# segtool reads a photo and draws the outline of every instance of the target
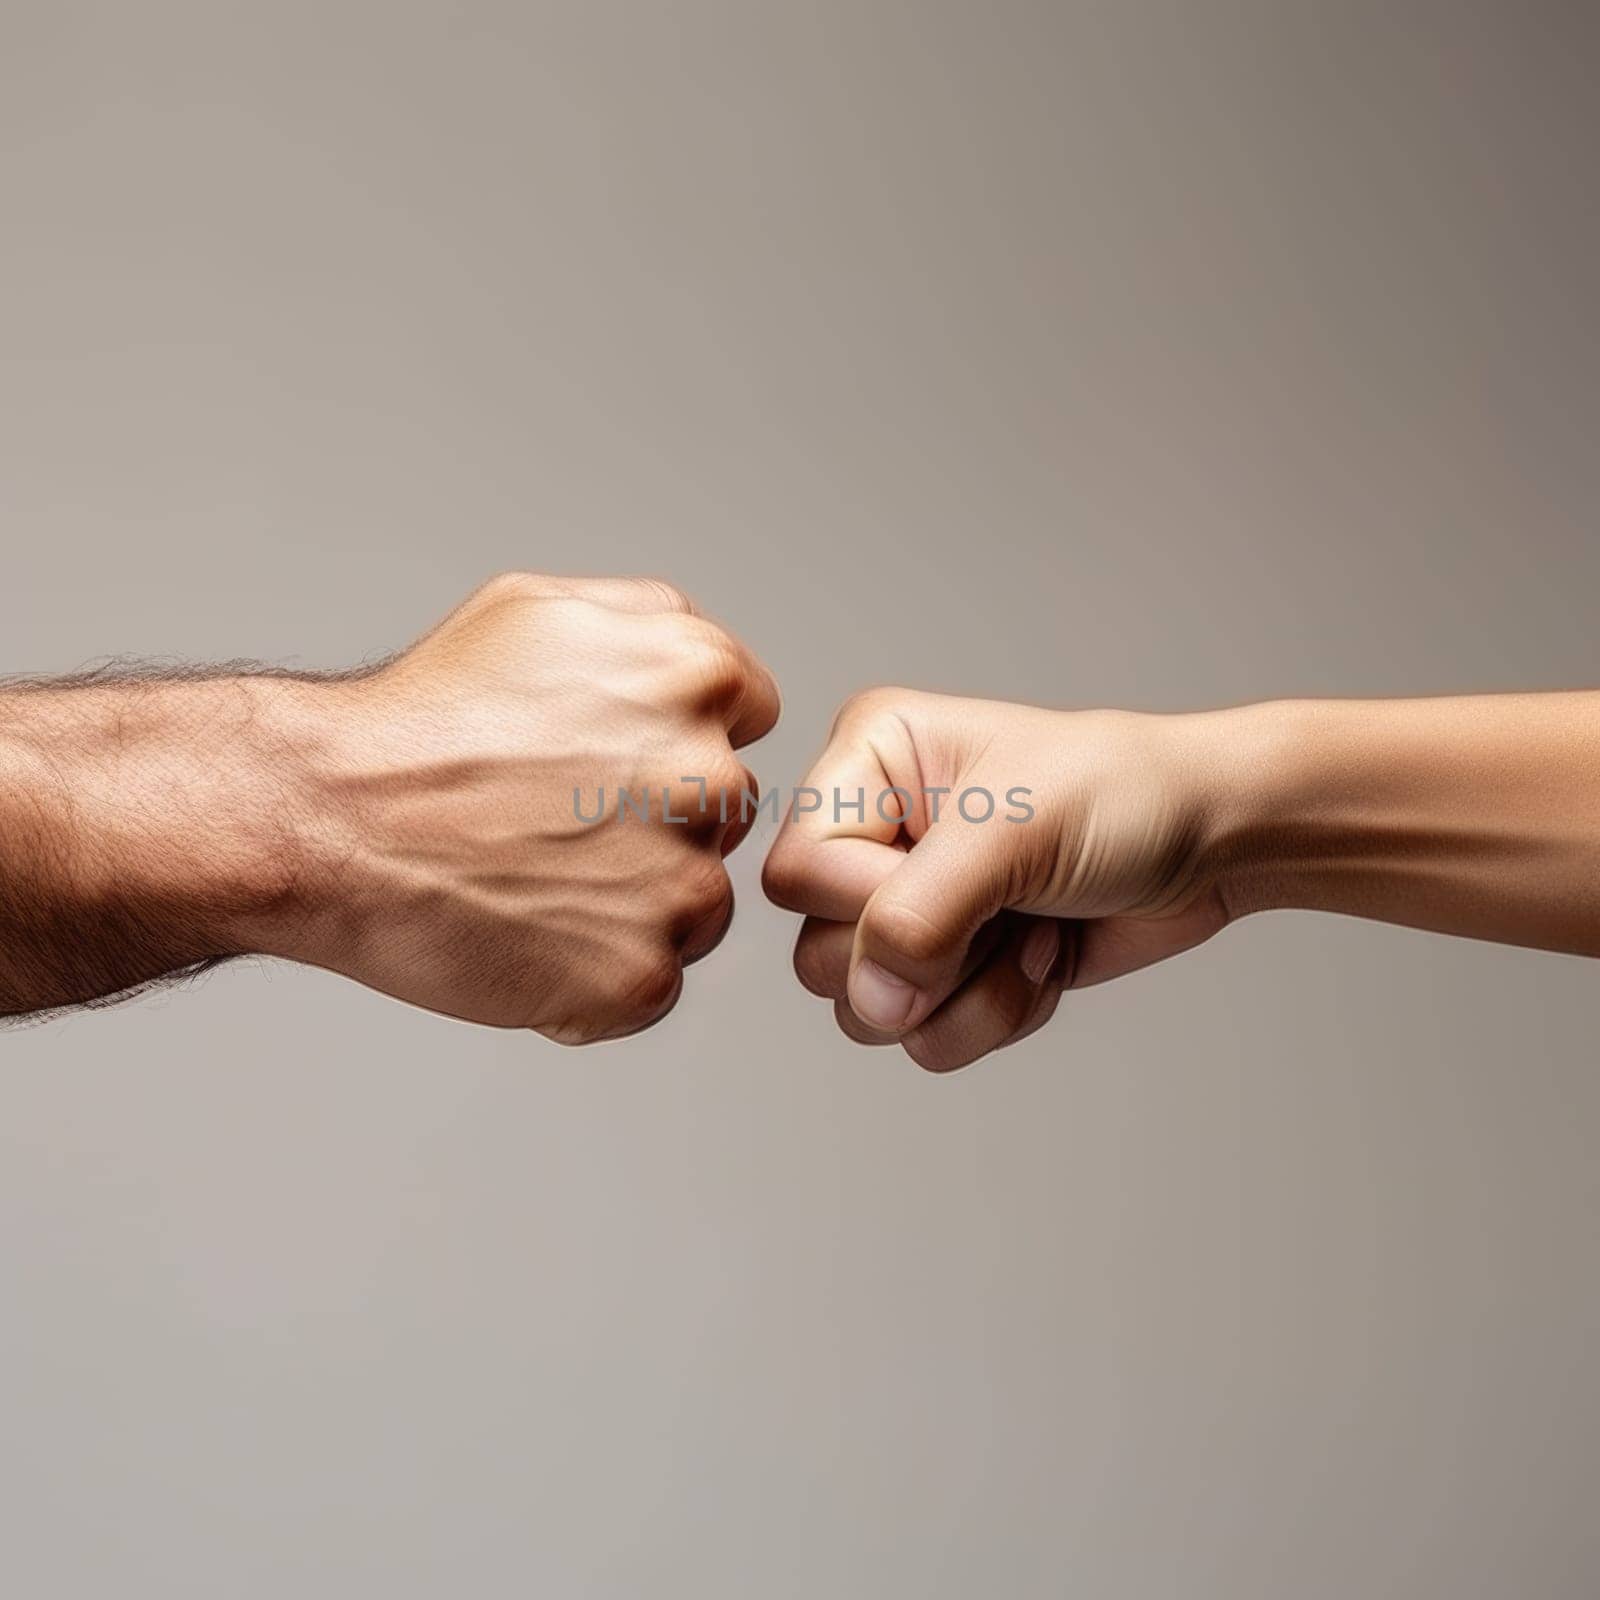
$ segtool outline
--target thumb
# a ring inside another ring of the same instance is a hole
[[[932,826],[870,896],[858,920],[847,990],[850,1007],[861,1021],[882,1032],[899,1034],[917,1026],[959,985],[969,944],[981,927],[1006,906],[1010,882],[1001,851],[987,843],[985,826],[949,818]]]

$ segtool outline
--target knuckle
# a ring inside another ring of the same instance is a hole
[[[480,600],[491,603],[514,599],[532,598],[538,591],[538,580],[534,574],[520,570],[507,570],[494,575],[481,585],[476,596]]]
[[[610,1036],[604,1023],[594,1016],[581,1015],[538,1024],[532,1029],[551,1042],[567,1047],[576,1047],[599,1042]]]
[[[1045,1004],[1053,1004],[1052,993],[1059,994],[1048,981],[1042,990],[1027,988],[1019,989],[1010,994],[1005,1008],[1004,1027],[1006,1038],[1026,1026]]]
[[[662,610],[687,615],[693,614],[695,608],[688,596],[676,585],[666,580],[649,576],[636,576],[633,581],[649,599]]]
[[[740,794],[746,778],[745,769],[731,757],[724,741],[720,748],[713,743],[700,750],[691,745],[680,750],[670,769],[661,771],[656,781],[671,793],[674,818],[684,818],[690,834],[717,827],[738,816]]]
[[[959,1052],[940,1039],[937,1034],[926,1030],[917,1030],[900,1041],[907,1056],[922,1070],[936,1074],[950,1072],[965,1064]]]
[[[656,1020],[672,1007],[681,983],[681,966],[675,952],[663,950],[646,955],[639,955],[619,963],[607,985],[610,998],[610,1012],[616,1031],[631,1031]]]
[[[702,924],[731,909],[733,898],[732,883],[720,860],[711,856],[697,856],[695,866],[685,871],[680,892],[682,897],[682,917],[692,925]]]
[[[701,716],[720,708],[743,687],[736,650],[722,630],[691,615],[675,615],[651,619],[659,653],[656,659],[662,689],[669,699]]]
[[[717,860],[715,873],[705,873],[674,927],[674,941],[682,960],[697,960],[714,949],[724,936],[732,921],[735,899],[732,883]]]
[[[730,815],[737,813],[741,796],[747,788],[754,789],[754,783],[748,771],[724,745],[705,765],[705,778],[709,796],[726,796]]]
[[[539,1024],[535,1031],[562,1045],[584,1045],[622,1038],[651,1026],[672,1008],[681,986],[682,965],[675,951],[663,943],[658,947],[631,952],[619,952],[568,994],[560,1014]]]
[[[837,999],[842,992],[824,951],[818,942],[802,935],[795,945],[792,961],[796,978],[807,991],[821,998]]]
[[[732,881],[718,858],[715,862],[715,872],[702,900],[702,913],[724,915],[732,911],[735,895]]]
[[[836,720],[836,727],[852,727],[873,723],[892,713],[904,704],[911,691],[893,686],[873,686],[856,692],[847,698],[841,707]]]
[[[563,984],[556,1004],[532,1025],[533,1030],[557,1044],[579,1046],[620,1039],[651,1026],[673,1009],[682,985],[682,961],[672,943],[659,932],[648,933],[635,932],[626,945],[603,954],[596,952],[592,964]]]
[[[1058,1007],[1062,992],[1058,984],[1048,984],[1044,993],[1030,1010],[1021,1023],[1006,1041],[1004,1047],[1020,1042],[1048,1024],[1052,1019]]]
[[[682,663],[694,681],[709,697],[722,698],[739,691],[743,685],[742,665],[737,651],[729,637],[716,625],[686,617],[680,625]]]
[[[762,890],[770,902],[786,910],[799,911],[808,886],[808,876],[800,855],[781,838],[770,851],[763,865],[762,874]]]
[[[916,964],[934,961],[944,952],[947,942],[944,931],[917,907],[898,901],[885,901],[869,905],[864,917],[870,938],[878,945]]]

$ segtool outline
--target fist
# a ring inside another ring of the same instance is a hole
[[[318,862],[307,910],[272,950],[332,968],[405,1000],[475,1022],[532,1029],[566,1044],[620,1037],[651,1025],[676,1003],[686,965],[710,952],[726,931],[734,902],[723,859],[742,836],[740,792],[757,786],[734,750],[767,733],[779,715],[775,682],[749,651],[670,586],[646,579],[566,579],[514,574],[493,579],[412,648],[368,676],[304,688],[298,742]]]
[[[834,1002],[839,1027],[861,1044],[900,1043],[920,1066],[946,1072],[1027,1036],[1049,1020],[1064,989],[1100,982],[1188,948],[1215,933],[1229,918],[1214,870],[1219,844],[1201,777],[1206,771],[1204,718],[1059,711],[884,688],[857,696],[838,715],[827,748],[799,790],[765,866],[768,897],[805,917],[793,958],[804,987]]]

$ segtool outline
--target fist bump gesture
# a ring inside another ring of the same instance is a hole
[[[0,687],[0,1016],[33,1013],[127,992],[159,977],[252,951],[317,964],[432,1010],[574,1043],[621,1037],[654,1023],[675,1004],[687,965],[716,946],[733,911],[724,860],[758,816],[758,784],[735,752],[772,729],[780,708],[773,678],[748,648],[659,581],[505,575],[485,585],[414,646],[379,667],[333,676],[242,669],[88,674]],[[1242,913],[1275,905],[1334,910],[1506,942],[1600,955],[1600,694],[1581,692],[1409,701],[1284,702],[1176,716],[1059,711],[879,688],[848,702],[806,783],[789,794],[764,873],[769,897],[804,916],[793,960],[805,987],[833,1001],[840,1028],[862,1044],[899,1043],[923,1067],[948,1071],[1026,1036],[1048,1020],[1064,989],[1099,983],[1194,946]]]

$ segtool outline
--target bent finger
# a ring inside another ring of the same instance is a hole
[[[923,1069],[940,1074],[960,1069],[1003,1047],[1042,1024],[1053,1010],[1061,990],[1059,974],[1060,932],[1053,919],[1032,917],[1007,918],[1006,934],[979,969],[923,1022],[902,1037],[908,1055]]]

